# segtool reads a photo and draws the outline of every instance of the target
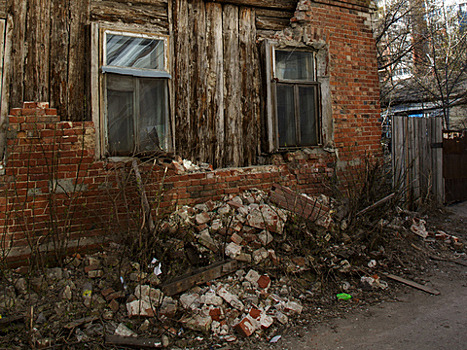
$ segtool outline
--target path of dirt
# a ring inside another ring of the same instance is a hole
[[[284,336],[278,343],[273,345],[271,349],[317,349],[321,350],[340,349],[350,350],[357,349],[373,349],[384,350],[389,349],[402,350],[413,349],[436,350],[454,350],[467,349],[467,311],[467,267],[454,263],[438,261],[432,261],[430,272],[422,277],[430,282],[427,285],[441,292],[437,297],[409,287],[404,288],[402,294],[398,295],[394,301],[386,301],[351,314],[344,318],[334,319],[325,324],[306,327],[289,335]],[[467,226],[463,226],[467,221],[467,201],[447,208],[455,214],[444,219],[446,226],[456,230],[458,235],[463,234],[463,239],[467,239]],[[467,263],[465,255],[459,258],[459,262]]]

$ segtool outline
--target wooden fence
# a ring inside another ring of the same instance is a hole
[[[402,193],[409,207],[413,207],[428,199],[433,200],[440,203],[444,203],[443,155],[442,144],[442,117],[437,117],[423,118],[400,116],[393,116],[392,125],[392,159],[395,190]]]

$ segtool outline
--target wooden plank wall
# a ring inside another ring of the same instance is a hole
[[[10,97],[10,108],[20,107],[23,101],[49,101],[52,107],[57,109],[62,118],[73,121],[90,119],[90,26],[91,22],[123,24],[162,34],[170,34],[173,47],[172,78],[173,91],[171,101],[174,117],[176,152],[184,158],[209,163],[215,167],[246,166],[256,163],[260,144],[260,64],[257,39],[269,37],[288,26],[296,5],[296,0],[275,1],[271,0],[174,0],[57,0],[0,0],[0,12],[4,17],[11,14],[14,25],[14,39],[12,43]]]
[[[177,153],[189,159],[210,163],[215,167],[246,166],[256,163],[260,145],[260,88],[261,84],[259,50],[257,37],[271,37],[278,31],[288,26],[296,5],[296,1],[251,1],[250,7],[248,1],[226,1],[206,2],[202,0],[174,0],[173,5],[175,64],[173,81],[175,92],[175,128]],[[258,2],[263,6],[271,6],[271,10],[258,7]]]
[[[442,148],[438,147],[442,140],[442,119],[438,117],[428,118],[419,118],[400,116],[393,116],[392,123],[392,156],[394,180],[395,189],[401,191],[405,196],[406,202],[411,209],[427,199],[438,201],[440,203],[444,203],[444,182],[442,172]]]

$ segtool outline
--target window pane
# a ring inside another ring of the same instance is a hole
[[[275,50],[275,77],[280,80],[299,80],[314,81],[314,74],[313,55],[311,52],[291,51],[285,51]]]
[[[312,86],[298,86],[299,96],[299,103],[300,135],[300,145],[305,146],[318,145],[317,130],[317,119],[316,112],[317,94],[316,87]]]
[[[110,34],[106,34],[106,65],[147,69],[155,69],[164,70],[164,41],[162,40],[135,37]]]
[[[140,96],[139,100],[140,106],[140,116],[138,119],[138,148],[140,152],[151,152],[160,149],[164,149],[166,144],[166,123],[168,110],[167,105],[167,80],[145,79],[140,79]]]
[[[115,75],[107,75],[107,85],[108,133],[109,151],[111,155],[127,155],[132,153],[134,149],[134,91],[134,78]]]
[[[167,80],[163,79],[142,78],[111,74],[106,74],[107,84],[107,105],[108,137],[109,151],[111,155],[132,155],[140,153],[150,153],[164,148],[168,143],[166,125],[168,118],[168,103]]]
[[[279,147],[283,147],[296,146],[296,129],[295,118],[294,89],[293,85],[277,84],[277,92],[276,96],[277,100],[277,115],[278,125],[279,143]]]

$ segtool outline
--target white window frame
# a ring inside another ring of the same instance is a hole
[[[134,28],[129,29],[123,28],[114,28],[111,26],[105,26],[98,23],[91,23],[91,108],[92,120],[96,129],[95,148],[95,154],[97,158],[103,158],[108,157],[108,148],[107,111],[106,96],[107,92],[105,74],[110,73],[119,74],[143,78],[159,78],[168,80],[167,93],[167,117],[165,123],[165,129],[167,134],[165,138],[163,147],[164,151],[171,151],[173,143],[170,133],[171,127],[171,112],[170,97],[171,89],[170,85],[171,81],[170,66],[171,68],[170,55],[170,39],[169,35],[155,33],[151,33],[147,31],[135,31]],[[107,65],[106,58],[106,37],[108,34],[150,39],[161,40],[164,44],[164,65],[163,69],[150,69],[126,67]],[[111,156],[110,159],[118,159],[122,157]]]
[[[313,82],[309,81],[291,81],[285,80],[282,82],[298,85],[315,85],[317,89],[316,112],[317,145],[282,147],[279,144],[278,126],[277,107],[276,84],[280,82],[276,76],[275,50],[286,51],[292,51],[298,49],[295,47],[282,46],[276,43],[265,40],[264,45],[265,66],[266,92],[265,121],[266,137],[267,144],[265,150],[270,153],[283,150],[289,150],[305,148],[321,147],[323,143],[322,112],[322,103],[321,84],[318,73],[319,65],[317,58],[317,51],[310,48],[306,48],[300,47],[298,50],[313,53],[314,74],[313,78]]]

